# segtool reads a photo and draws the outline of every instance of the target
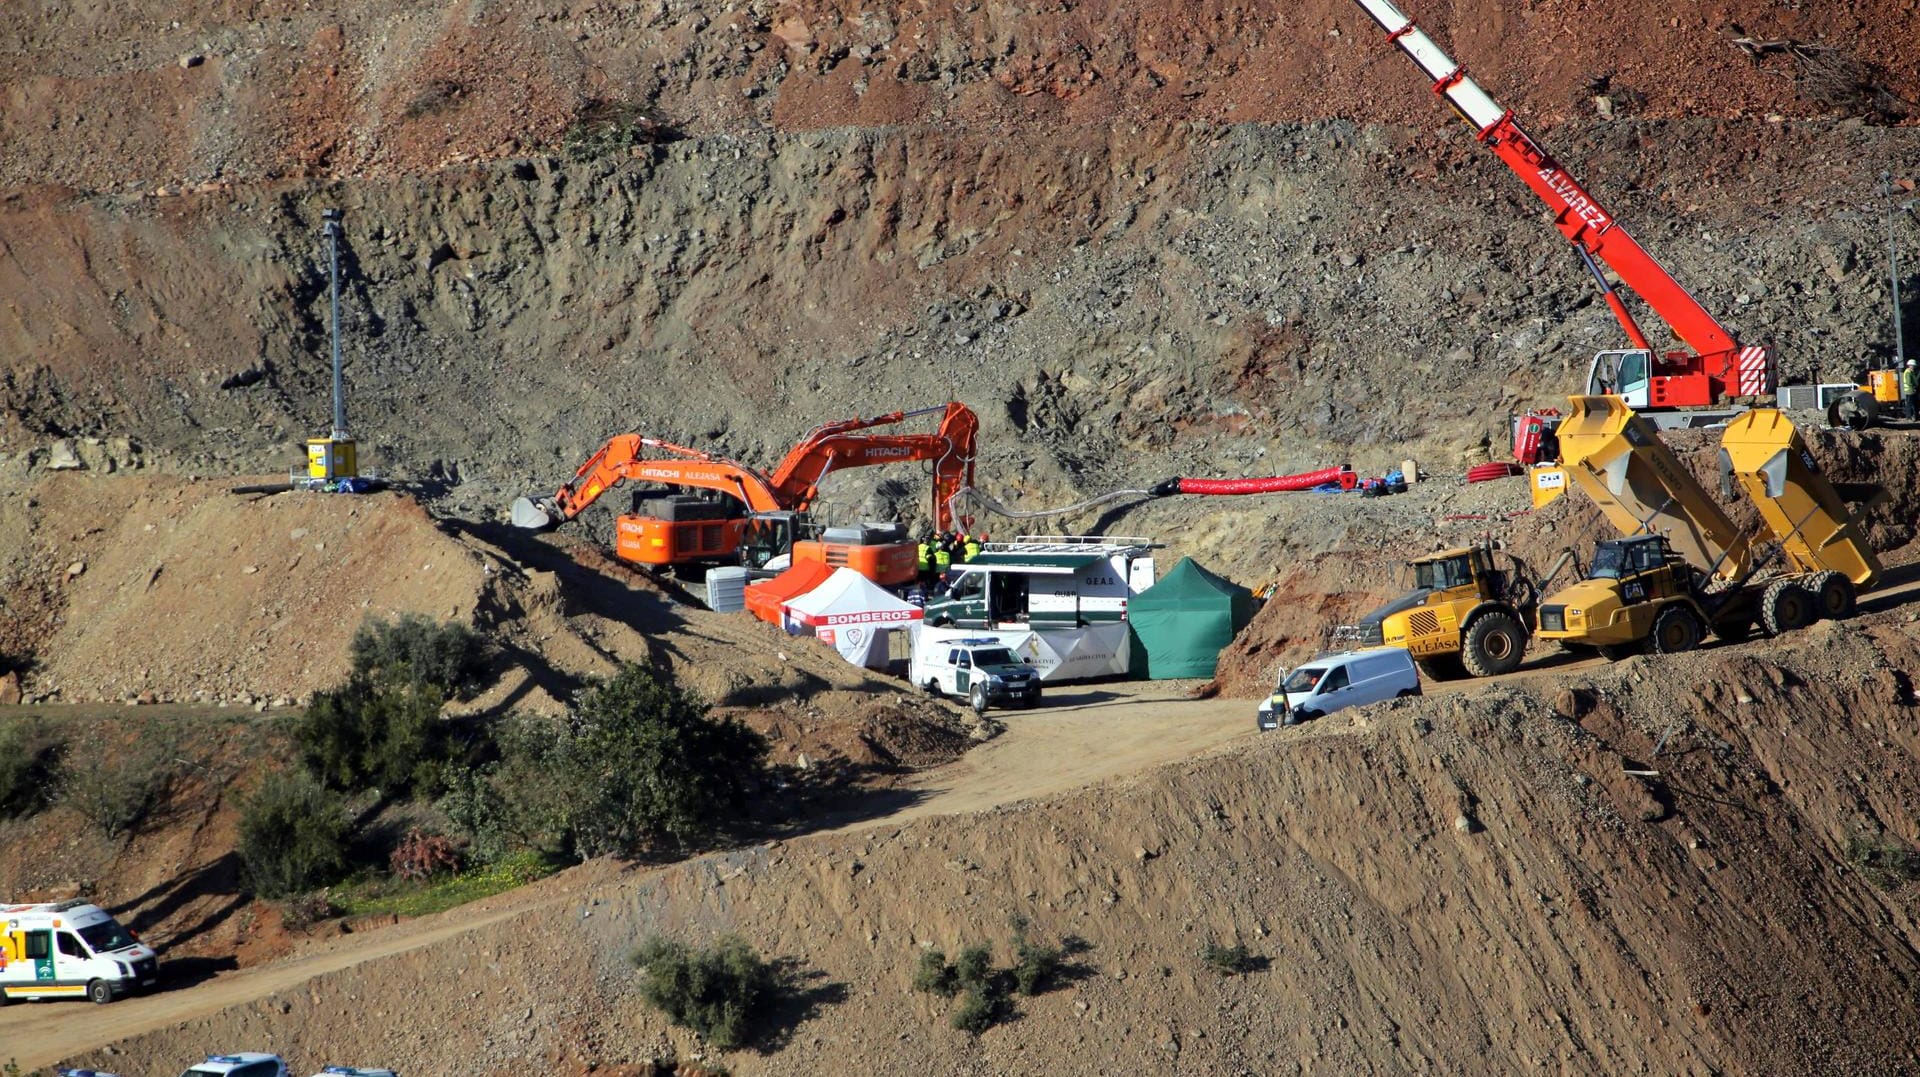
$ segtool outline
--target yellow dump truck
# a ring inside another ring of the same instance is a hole
[[[1803,627],[1819,616],[1844,617],[1852,612],[1857,593],[1876,584],[1881,568],[1833,486],[1820,474],[1791,420],[1775,409],[1753,409],[1732,419],[1722,438],[1723,478],[1740,487],[1759,509],[1766,534],[1760,545],[1738,531],[1722,510],[1660,440],[1656,430],[1615,396],[1579,396],[1559,434],[1567,475],[1627,537],[1599,543],[1583,580],[1540,601],[1536,634],[1574,648],[1596,648],[1613,657],[1639,649],[1670,653],[1694,649],[1709,632],[1724,639],[1744,638],[1757,622],[1773,635]]]
[[[1334,628],[1333,645],[1343,648],[1395,647],[1407,649],[1430,679],[1451,679],[1461,675],[1490,676],[1510,672],[1523,660],[1539,588],[1526,565],[1489,543],[1439,551],[1409,561],[1413,589],[1365,615],[1358,623]]]

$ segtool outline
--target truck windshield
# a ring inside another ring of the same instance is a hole
[[[77,929],[77,932],[94,953],[105,953],[122,949],[135,945],[136,941],[128,930],[114,920],[109,920]]]
[[[1627,548],[1621,545],[1610,543],[1603,543],[1596,548],[1593,561],[1589,573],[1589,578],[1602,579],[1619,579],[1627,572]]]
[[[972,652],[974,662],[977,667],[1000,665],[1020,665],[1020,661],[1007,647],[978,649]]]
[[[1288,693],[1309,693],[1315,689],[1326,672],[1324,667],[1301,667],[1288,675],[1282,683],[1281,690]]]
[[[1466,585],[1472,583],[1472,575],[1467,557],[1461,556],[1442,560],[1416,563],[1414,567],[1416,586],[1420,588],[1442,590]]]

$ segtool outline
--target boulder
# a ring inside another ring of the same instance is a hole
[[[73,470],[82,469],[86,466],[81,459],[73,439],[60,439],[51,444],[46,466],[51,470]]]

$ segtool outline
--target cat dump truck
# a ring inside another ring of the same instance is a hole
[[[157,954],[104,910],[80,900],[50,903],[0,905],[0,1002],[81,997],[104,1005],[125,994],[154,987],[158,979]]]
[[[1411,561],[1414,589],[1367,614],[1358,624],[1338,626],[1332,635],[1335,648],[1356,649],[1387,647],[1407,649],[1430,679],[1451,679],[1464,671],[1475,676],[1493,676],[1513,671],[1524,656],[1540,588],[1525,564],[1490,543],[1435,552]]]
[[[1671,654],[1696,648],[1709,633],[1721,639],[1742,640],[1757,624],[1773,635],[1801,628],[1821,616],[1839,618],[1852,614],[1857,593],[1877,583],[1881,568],[1833,486],[1821,475],[1791,421],[1775,409],[1753,409],[1735,418],[1723,434],[1721,456],[1724,486],[1738,486],[1759,510],[1765,534],[1759,545],[1743,534],[1658,438],[1656,430],[1617,397],[1572,397],[1573,412],[1559,432],[1568,477],[1629,537],[1598,544],[1585,579],[1541,601],[1536,634],[1575,649],[1594,648],[1613,658],[1639,650]]]

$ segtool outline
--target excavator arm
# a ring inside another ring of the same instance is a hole
[[[1646,302],[1697,355],[1664,356],[1664,362],[1682,374],[1705,374],[1713,397],[1765,394],[1774,391],[1774,361],[1771,347],[1743,346],[1620,225],[1612,213],[1602,205],[1456,62],[1390,0],[1356,0],[1389,37],[1432,82],[1434,92],[1445,99],[1477,135],[1553,212],[1555,227],[1572,243],[1601,283],[1604,298],[1635,347],[1650,351],[1646,338],[1593,261],[1605,264]]]
[[[973,484],[978,419],[971,409],[956,401],[942,407],[890,413],[869,419],[850,420],[818,427],[790,452],[772,474],[769,484],[793,508],[804,510],[817,495],[818,485],[832,471],[915,460],[933,462],[933,517],[937,530],[953,528],[952,503],[960,492]],[[938,412],[943,414],[938,430],[930,434],[870,434],[862,431]]]
[[[736,498],[756,513],[786,508],[764,477],[744,465],[662,440],[629,433],[612,437],[580,467],[572,480],[561,486],[550,499],[519,498],[511,508],[514,525],[535,530],[573,519],[614,486],[624,481],[640,481],[719,491]]]

